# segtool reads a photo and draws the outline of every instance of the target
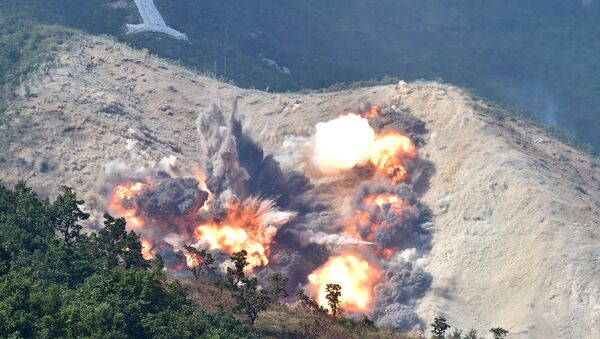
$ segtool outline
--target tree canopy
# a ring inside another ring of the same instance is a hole
[[[208,337],[231,338],[254,336],[253,331],[234,318],[221,313],[211,314],[197,307],[188,299],[186,289],[177,282],[167,282],[162,272],[160,263],[153,265],[142,256],[139,236],[133,232],[127,232],[125,219],[105,215],[104,226],[98,233],[84,234],[80,223],[90,216],[79,208],[82,203],[71,189],[65,188],[53,202],[39,199],[36,193],[23,183],[18,183],[12,190],[0,184],[0,338],[64,337],[115,338],[204,338]]]

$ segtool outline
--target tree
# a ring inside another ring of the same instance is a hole
[[[200,279],[204,273],[212,271],[214,269],[213,265],[214,259],[211,254],[204,250],[199,250],[194,247],[189,245],[185,245],[184,248],[187,253],[187,257],[183,259],[186,260],[186,266],[189,271],[191,271],[196,279]]]
[[[333,317],[335,317],[343,312],[342,308],[340,307],[341,287],[339,284],[326,284],[326,298],[332,312]]]
[[[285,288],[286,285],[289,280],[289,278],[288,278],[281,273],[279,272],[275,272],[271,277],[271,289],[270,291],[275,301],[281,297],[285,298],[289,296]]]
[[[156,271],[161,271],[165,268],[165,264],[164,259],[160,253],[157,253],[154,258],[155,259],[152,259],[150,264],[152,269]]]
[[[143,258],[142,251],[142,245],[138,235],[132,231],[127,234],[126,227],[126,222],[124,218],[115,218],[107,213],[103,215],[105,217],[104,226],[99,232],[97,239],[99,249],[107,262],[109,267],[115,267],[121,264],[127,268],[147,268],[150,264]]]
[[[267,309],[272,304],[273,300],[272,296],[269,292],[262,290],[258,290],[258,282],[256,278],[252,278],[248,279],[244,278],[242,284],[234,295],[236,302],[236,311],[243,313],[248,317],[249,323],[253,325],[259,313]]]
[[[445,333],[451,326],[447,324],[447,320],[444,315],[438,315],[434,320],[434,322],[430,325],[432,328],[431,332],[434,336],[431,338],[438,339],[444,339],[445,337]]]
[[[463,339],[462,334],[463,331],[458,329],[454,329],[454,331],[445,338],[448,339]]]
[[[234,254],[229,258],[234,264],[234,269],[228,267],[226,275],[228,281],[230,285],[235,286],[242,282],[245,277],[244,271],[245,267],[249,264],[247,260],[247,251],[243,250]]]
[[[490,329],[490,331],[493,335],[494,339],[502,339],[506,337],[509,332],[503,328],[501,327],[498,327]]]
[[[296,291],[296,298],[299,303],[300,307],[306,310],[315,314],[322,314],[324,315],[328,313],[327,309],[321,306],[314,300],[308,296],[302,288],[298,288]]]
[[[142,252],[143,247],[141,243],[140,238],[138,234],[132,231],[128,232],[130,233],[126,233],[121,246],[121,263],[127,268],[148,268],[150,265],[148,261],[144,259]]]
[[[62,234],[63,240],[66,245],[71,246],[75,240],[76,241],[80,234],[81,229],[84,228],[77,222],[86,220],[89,218],[90,214],[84,212],[78,207],[84,203],[83,199],[78,201],[76,195],[71,188],[64,186],[62,188],[62,194],[57,197],[51,206],[52,214],[52,221],[56,230]]]
[[[462,338],[465,339],[483,339],[483,337],[480,337],[478,334],[477,330],[473,329],[472,329]]]
[[[252,329],[233,317],[224,313],[210,314],[193,304],[187,295],[187,290],[178,282],[169,282],[160,269],[148,270],[138,268],[145,267],[146,263],[141,256],[141,244],[136,234],[125,230],[125,220],[106,216],[105,225],[99,233],[85,234],[68,238],[75,241],[64,242],[64,235],[54,228],[58,210],[52,206],[76,206],[71,203],[77,199],[66,198],[63,202],[40,201],[33,191],[24,184],[17,184],[13,190],[8,189],[0,184],[0,338],[172,338],[239,338],[256,337]],[[113,257],[113,266],[107,265],[109,255]],[[69,213],[64,213],[60,220],[68,220]]]

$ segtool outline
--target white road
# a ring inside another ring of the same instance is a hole
[[[153,0],[134,0],[135,3],[142,18],[143,23],[139,24],[127,24],[128,34],[142,32],[157,32],[166,34],[178,40],[188,40],[187,35],[172,28],[167,26],[162,16],[156,7]]]

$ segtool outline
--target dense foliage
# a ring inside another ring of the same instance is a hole
[[[245,87],[269,88],[280,91],[327,87],[335,83],[380,78],[387,74],[407,80],[441,78],[448,82],[473,89],[485,97],[528,112],[569,132],[575,132],[582,140],[600,147],[600,96],[596,95],[598,83],[593,70],[600,66],[598,34],[599,30],[600,4],[590,1],[572,0],[524,1],[520,0],[466,1],[380,0],[373,3],[359,0],[303,1],[284,0],[240,1],[154,0],[168,25],[186,33],[191,41],[177,41],[158,34],[125,35],[125,23],[139,23],[140,18],[132,1],[102,0],[3,0],[0,5],[0,80],[34,58],[31,52],[42,51],[49,33],[57,33],[58,28],[48,25],[59,25],[92,33],[110,34],[138,48],[147,48],[153,53],[176,60],[190,67],[224,76]],[[262,59],[271,59],[291,70],[290,75],[279,72]]]
[[[151,263],[143,259],[138,234],[125,231],[125,220],[105,215],[104,227],[97,233],[81,234],[81,222],[89,216],[78,208],[80,202],[69,188],[53,202],[39,199],[35,193],[23,183],[18,183],[13,190],[0,185],[0,338],[62,337],[69,338],[80,337],[113,338],[135,337],[140,338],[191,338],[252,336],[250,330],[234,318],[221,313],[211,314],[194,306],[186,295],[186,290],[178,283],[167,283],[161,270],[149,268]]]

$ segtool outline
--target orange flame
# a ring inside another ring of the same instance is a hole
[[[131,199],[136,196],[139,192],[148,187],[148,184],[141,182],[135,182],[130,184],[119,184],[115,186],[114,190],[115,198],[119,200],[119,201]]]
[[[377,137],[371,149],[370,155],[370,159],[374,166],[389,177],[394,185],[404,181],[407,175],[407,171],[403,164],[404,159],[416,157],[416,148],[412,141],[407,136],[396,133],[391,134],[387,134]]]
[[[404,204],[403,200],[399,197],[389,193],[384,194],[372,194],[367,196],[363,199],[363,203],[368,206],[372,206],[375,205],[381,208],[388,206],[393,214],[399,217],[402,215],[403,207],[404,209]]]
[[[145,225],[144,220],[139,216],[135,206],[124,207],[123,204],[126,200],[130,200],[144,190],[150,188],[149,184],[141,182],[135,182],[127,184],[119,184],[114,187],[112,196],[110,200],[109,208],[111,213],[124,217],[127,221],[128,228],[134,230],[141,230]]]
[[[144,259],[149,260],[153,259],[155,255],[154,251],[153,250],[153,246],[151,242],[147,240],[142,239],[141,241],[142,247],[142,255]]]
[[[199,258],[194,255],[189,253],[185,253],[184,255],[186,259],[186,266],[190,268],[192,268],[198,266],[201,262],[200,258]]]
[[[362,202],[363,206],[355,211],[353,218],[346,223],[346,233],[353,237],[367,241],[374,242],[374,235],[378,227],[394,227],[387,220],[387,218],[381,218],[380,215],[384,210],[388,213],[395,215],[398,219],[402,218],[405,209],[413,208],[399,197],[389,193],[372,194],[363,198]],[[384,248],[380,246],[376,246],[372,248],[380,257],[391,258],[398,248]]]
[[[374,118],[379,116],[380,114],[380,110],[378,106],[376,105],[372,105],[368,111],[362,113],[362,116],[365,118]]]
[[[244,250],[248,252],[247,259],[249,263],[245,271],[250,271],[256,267],[267,265],[270,245],[278,227],[293,218],[295,214],[275,210],[273,201],[260,201],[256,199],[249,199],[244,203],[231,207],[225,219],[219,222],[210,222],[197,226],[196,231],[197,240],[207,241],[211,250],[218,249],[230,254]]]
[[[211,250],[218,249],[231,254],[245,249],[248,253],[247,259],[249,263],[245,270],[249,271],[256,267],[266,265],[268,262],[267,254],[268,244],[263,244],[256,240],[251,238],[246,230],[241,227],[237,226],[210,224],[206,224],[197,227],[197,234],[199,238],[208,242]]]
[[[346,311],[354,313],[369,313],[373,305],[372,294],[374,285],[378,282],[380,275],[379,269],[375,267],[364,259],[352,254],[335,256],[331,258],[324,264],[308,276],[309,285],[315,296],[317,302],[324,307],[328,307],[326,296],[326,284],[338,284],[342,287],[340,300],[342,308]]]

